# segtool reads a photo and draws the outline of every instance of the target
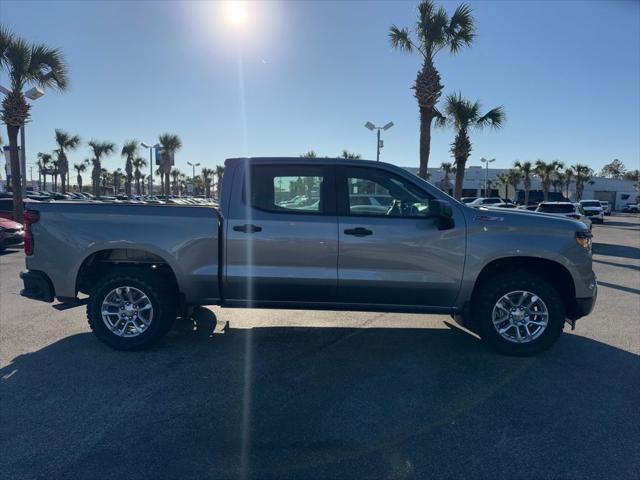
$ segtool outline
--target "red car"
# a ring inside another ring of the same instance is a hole
[[[22,244],[24,239],[24,230],[23,225],[13,221],[4,218],[0,218],[0,251],[2,251],[8,247]]]

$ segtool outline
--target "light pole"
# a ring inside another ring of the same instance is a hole
[[[148,195],[153,195],[153,161],[152,157],[153,149],[159,148],[160,144],[151,145],[144,142],[141,142],[141,147],[149,149],[149,159],[150,157],[149,166],[150,170],[149,179],[149,191]]]
[[[198,166],[200,166],[200,163],[192,163],[187,161],[187,164],[191,166],[192,166],[192,194],[195,193],[195,168]]]
[[[364,126],[368,129],[372,131],[377,129],[377,146],[376,161],[379,161],[380,153],[380,149],[383,148],[383,142],[380,137],[381,137],[381,130],[385,131],[391,128],[394,124],[393,122],[389,122],[382,127],[378,127],[371,123],[368,120]]]
[[[489,163],[493,163],[496,159],[494,158],[489,160],[484,158],[479,159],[481,160],[480,161],[486,164],[485,177],[485,197],[489,196],[487,192],[488,192],[488,175]]]

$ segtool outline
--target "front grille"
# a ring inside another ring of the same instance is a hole
[[[594,211],[585,211],[586,215],[589,216],[593,216],[598,214],[600,212]]]

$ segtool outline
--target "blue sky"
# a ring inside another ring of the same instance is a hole
[[[32,105],[33,122],[27,126],[27,162],[34,162],[36,152],[53,150],[53,128],[60,127],[85,139],[113,140],[120,148],[127,138],[154,141],[161,132],[179,133],[185,146],[176,156],[177,166],[190,174],[187,160],[211,167],[233,156],[296,156],[312,148],[320,155],[336,156],[344,148],[375,159],[375,136],[362,126],[368,120],[381,125],[392,120],[396,125],[386,133],[381,159],[404,166],[418,166],[418,111],[411,89],[420,59],[391,50],[387,36],[389,25],[415,26],[417,1],[295,1],[249,3],[246,25],[231,26],[221,3],[154,1],[0,1],[0,22],[23,37],[63,49],[70,68],[70,87],[65,94],[50,92]],[[640,167],[640,1],[470,1],[478,25],[475,45],[454,57],[442,51],[436,59],[447,92],[459,91],[489,108],[503,104],[508,118],[502,131],[483,131],[472,134],[473,151],[468,165],[479,165],[479,157],[497,158],[496,167],[509,167],[514,160],[559,159],[567,163],[586,162],[596,169],[617,157],[630,168]],[[434,131],[430,167],[450,160],[451,130]],[[119,155],[113,155],[103,164],[111,170],[124,165]],[[90,155],[85,144],[70,157],[76,163]],[[442,2],[451,12],[460,2]],[[6,76],[0,73],[0,84],[6,84]]]

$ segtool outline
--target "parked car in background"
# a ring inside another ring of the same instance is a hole
[[[23,225],[5,218],[0,218],[0,251],[1,251],[10,246],[16,246],[22,244],[24,239],[24,232]]]
[[[517,209],[518,207],[517,205],[511,202],[501,202],[503,203],[498,203],[489,205],[485,205],[487,206],[500,208]]]
[[[536,211],[538,204],[530,204],[528,205],[520,205],[516,208],[523,210],[532,211]]]
[[[544,196],[544,192],[541,190],[530,190],[528,198],[528,204],[533,204],[537,205],[542,202],[545,201]],[[564,196],[561,192],[548,192],[548,195],[546,201],[555,202],[570,202],[570,200]],[[524,204],[525,191],[519,190],[516,196],[516,203],[520,205]]]
[[[490,205],[504,203],[502,199],[499,197],[480,197],[467,204],[467,205],[471,207],[488,206]]]
[[[628,203],[623,207],[622,211],[625,212],[637,213],[640,212],[640,204],[636,204]]]
[[[609,216],[611,215],[611,206],[608,201],[600,201],[600,203],[603,209],[604,215]]]
[[[581,204],[587,216],[594,222],[602,224],[604,223],[604,212],[599,200],[581,200],[579,203]]]
[[[468,204],[474,201],[478,197],[461,197],[460,201],[465,204]]]
[[[541,202],[535,212],[544,213],[557,215],[575,219],[583,222],[591,231],[592,227],[592,222],[586,215],[583,208],[579,203],[563,202]]]

